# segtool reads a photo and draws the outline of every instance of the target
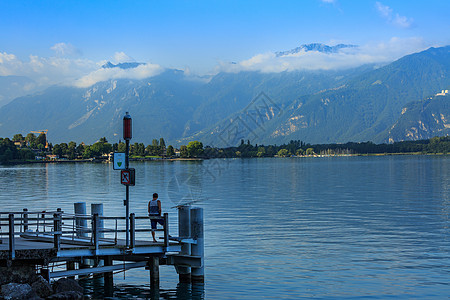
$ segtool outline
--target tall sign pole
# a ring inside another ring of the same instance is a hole
[[[125,162],[125,170],[129,171],[129,147],[130,141],[132,137],[132,121],[131,117],[127,111],[123,119],[123,137],[126,143]],[[126,246],[128,249],[129,245],[129,191],[129,184],[125,184],[126,188],[126,198],[125,202],[126,208]]]

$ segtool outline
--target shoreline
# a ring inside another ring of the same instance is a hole
[[[246,159],[253,158],[255,159],[260,158],[314,158],[337,157],[346,157],[369,156],[403,156],[408,155],[421,156],[444,156],[450,154],[442,153],[429,153],[413,152],[409,153],[377,153],[355,154],[333,155],[320,155],[298,156],[295,155],[283,157],[276,156],[270,157],[229,157],[232,158]],[[66,160],[46,160],[24,161],[13,161],[4,163],[0,163],[0,165],[9,165],[32,164],[44,164],[51,163],[55,164],[62,163],[111,163],[113,162],[108,160],[94,159],[80,159],[70,160],[64,159]],[[225,157],[217,157],[213,158],[130,158],[130,161],[196,161],[201,161],[209,159],[222,159]]]

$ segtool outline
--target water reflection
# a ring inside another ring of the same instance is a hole
[[[205,288],[204,284],[194,283],[178,283],[174,289],[162,289],[158,287],[152,287],[149,285],[137,285],[125,284],[115,285],[112,294],[108,294],[107,287],[105,287],[103,277],[101,276],[94,276],[93,278],[83,279],[79,281],[80,285],[85,289],[85,293],[94,299],[128,299],[132,298],[147,299],[196,299],[200,300],[205,299]]]

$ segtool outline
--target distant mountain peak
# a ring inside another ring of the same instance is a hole
[[[310,44],[304,44],[299,47],[286,51],[276,52],[276,56],[278,57],[295,54],[303,51],[304,52],[317,51],[315,52],[328,53],[326,54],[332,53],[336,53],[340,51],[341,49],[346,48],[353,48],[357,47],[356,45],[346,44],[339,44],[334,46],[330,46],[320,43],[312,43]]]
[[[144,63],[133,62],[129,62],[114,64],[109,61],[103,65],[102,68],[106,68],[104,69],[111,68],[129,69],[130,69],[138,67],[139,65],[143,65]]]

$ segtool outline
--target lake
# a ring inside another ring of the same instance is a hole
[[[135,270],[115,275],[115,298],[154,297],[164,299],[202,298],[207,299],[262,299],[331,298],[371,298],[375,299],[398,298],[447,298],[450,294],[450,156],[382,156],[373,157],[219,159],[200,161],[170,161],[130,162],[130,167],[136,168],[136,186],[130,188],[130,211],[140,215],[146,215],[147,203],[153,193],[158,191],[164,212],[169,212],[172,234],[176,234],[177,204],[194,201],[196,205],[204,208],[205,228],[205,286],[178,285],[178,275],[172,266],[161,266],[161,289],[156,296],[150,289],[148,270]],[[126,214],[123,204],[126,189],[120,183],[119,171],[112,170],[112,164],[79,163],[0,166],[1,187],[0,200],[2,211],[21,210],[26,207],[30,210],[53,210],[59,207],[68,212],[73,212],[73,202],[85,201],[89,208],[91,203],[104,203],[104,215],[119,216]],[[94,279],[84,282],[88,294],[94,297],[102,297],[102,283]]]

